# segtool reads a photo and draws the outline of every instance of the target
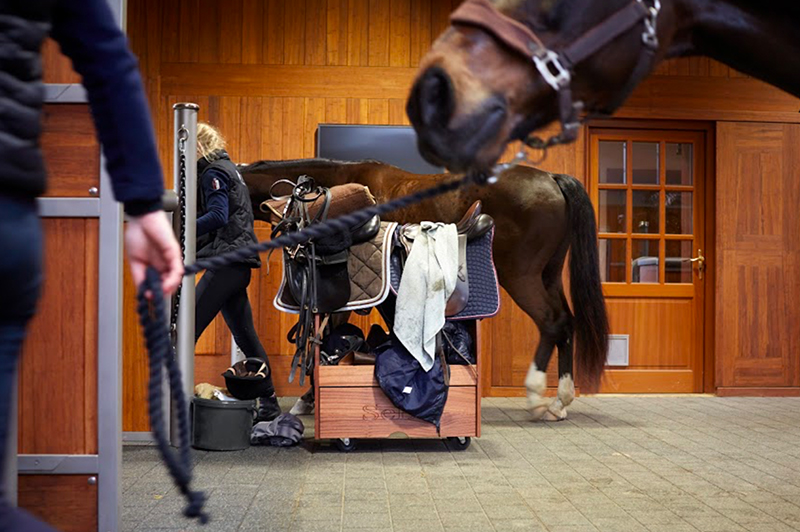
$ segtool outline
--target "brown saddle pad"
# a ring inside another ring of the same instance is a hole
[[[328,218],[333,218],[353,212],[359,209],[371,206],[376,204],[376,200],[367,186],[355,183],[350,183],[330,188],[331,200],[328,212]],[[261,203],[260,208],[262,212],[270,215],[270,223],[274,225],[281,221],[289,198],[270,199]],[[324,195],[308,205],[309,215],[313,218],[324,205],[325,199]]]
[[[371,240],[352,246],[349,250],[347,262],[347,267],[350,286],[350,301],[340,311],[360,310],[373,307],[381,303],[387,298],[390,291],[390,263],[394,232],[397,227],[397,223],[391,222],[381,222],[380,230]],[[283,312],[298,313],[300,308],[286,285],[286,279],[284,275],[274,301],[275,307]]]

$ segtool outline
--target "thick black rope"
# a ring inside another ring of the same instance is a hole
[[[189,518],[198,518],[204,525],[208,520],[208,516],[202,511],[205,497],[202,492],[190,490],[191,472],[190,440],[187,402],[182,389],[182,379],[170,338],[163,291],[159,273],[150,266],[138,294],[138,310],[148,352],[150,373],[148,398],[151,428],[161,455],[176,484],[189,502],[183,513]],[[176,408],[179,438],[179,455],[170,450],[166,434],[162,401],[162,380],[165,367],[169,376],[171,396]],[[150,299],[145,296],[149,291]]]
[[[187,402],[183,392],[181,375],[170,338],[162,286],[158,272],[149,267],[138,293],[138,311],[146,342],[150,366],[149,393],[149,411],[152,431],[163,459],[177,486],[189,502],[183,513],[187,518],[198,518],[204,525],[210,518],[203,511],[205,496],[203,492],[190,490],[191,475],[190,436]],[[473,176],[466,176],[409,195],[309,226],[300,231],[284,234],[274,239],[256,244],[186,266],[184,275],[193,275],[203,270],[217,268],[241,261],[266,250],[295,246],[316,238],[329,236],[346,231],[378,215],[401,209],[470,184],[479,184],[487,181]],[[166,434],[162,401],[162,372],[165,367],[169,376],[171,396],[176,408],[179,438],[179,454],[171,450]]]

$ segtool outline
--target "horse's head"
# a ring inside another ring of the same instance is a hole
[[[451,27],[442,34],[422,62],[407,104],[408,115],[418,134],[421,153],[433,163],[446,166],[452,171],[489,170],[503,152],[508,141],[526,138],[529,133],[557,119],[562,121],[563,132],[557,142],[571,141],[577,135],[578,115],[584,112],[610,112],[619,106],[628,93],[653,67],[666,17],[657,0],[467,0],[451,16]],[[654,28],[658,20],[658,36]]]

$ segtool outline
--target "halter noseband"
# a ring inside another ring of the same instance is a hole
[[[644,29],[642,36],[643,47],[637,63],[625,87],[616,95],[609,108],[614,111],[624,101],[633,89],[650,71],[658,44],[656,29],[657,18],[661,8],[660,0],[652,0],[652,6],[645,5],[645,0],[634,0],[599,24],[588,31],[562,50],[555,51],[546,47],[533,31],[518,21],[502,13],[488,0],[467,0],[449,16],[453,25],[466,25],[479,27],[525,58],[531,60],[542,77],[557,93],[562,130],[559,134],[546,140],[531,134],[524,142],[528,146],[543,150],[553,145],[573,142],[577,137],[581,123],[580,115],[583,110],[583,103],[572,99],[571,83],[574,67],[597,52],[618,37],[643,21]]]

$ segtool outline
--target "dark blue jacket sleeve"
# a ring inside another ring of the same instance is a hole
[[[201,192],[205,200],[206,212],[199,216],[197,220],[196,236],[199,237],[223,227],[228,223],[229,209],[228,193],[229,183],[229,178],[224,172],[215,168],[209,168],[202,175],[200,179],[201,183]]]
[[[126,38],[118,26],[105,0],[58,0],[53,15],[52,36],[60,45],[63,52],[72,60],[74,69],[80,74],[86,90],[116,199],[126,204],[128,214],[143,214],[132,210],[147,212],[159,207],[164,184],[148,107],[136,59],[128,48]]]

